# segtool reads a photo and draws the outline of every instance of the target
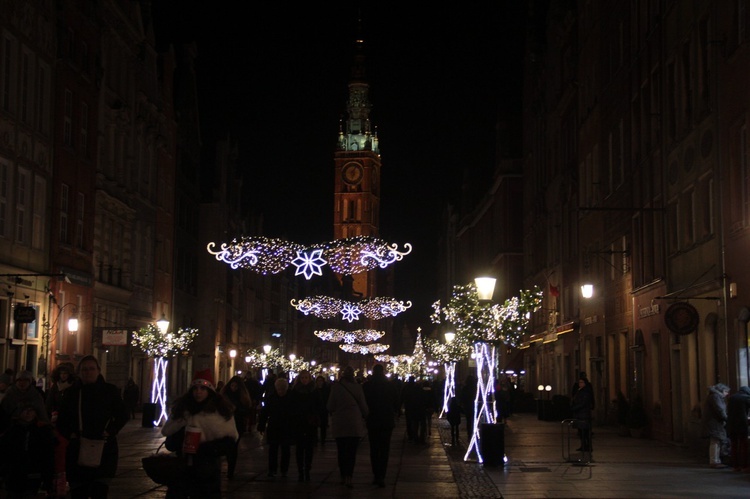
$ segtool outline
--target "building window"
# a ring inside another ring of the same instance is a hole
[[[59,242],[64,243],[68,243],[68,224],[69,202],[69,186],[66,184],[61,184],[60,195],[60,205],[59,228]]]
[[[0,237],[6,237],[8,230],[8,204],[10,180],[9,178],[10,174],[10,165],[3,161],[0,164]]]
[[[29,123],[31,119],[31,67],[31,55],[28,51],[24,50],[21,56],[21,72],[20,76],[21,80],[21,88],[20,103],[21,107],[20,112],[20,118],[22,122]]]
[[[49,68],[45,65],[40,64],[37,70],[37,110],[36,125],[40,132],[45,135],[49,134],[50,113],[49,84],[49,76],[50,72]]]
[[[15,89],[17,73],[16,39],[7,36],[2,39],[2,65],[0,68],[2,71],[2,108],[7,111],[11,112],[15,111],[16,100],[15,98]]]
[[[81,125],[80,134],[80,152],[84,157],[88,157],[88,130],[89,106],[84,102],[81,106],[80,127]]]
[[[75,236],[76,246],[80,249],[84,249],[84,227],[85,205],[85,195],[82,193],[78,193],[77,197],[76,210],[76,232]]]
[[[63,141],[65,145],[72,146],[72,120],[73,98],[72,92],[70,90],[66,89],[64,93],[64,104],[63,127]]]
[[[30,177],[29,172],[23,169],[19,169],[16,200],[16,229],[15,233],[17,242],[22,243],[27,243],[28,220],[28,216],[30,197],[30,185],[29,187]]]
[[[33,216],[32,225],[32,247],[35,249],[43,249],[44,244],[46,199],[46,179],[40,176],[36,176],[34,183]]]

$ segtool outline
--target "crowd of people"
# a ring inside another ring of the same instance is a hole
[[[269,373],[263,383],[251,376],[234,376],[227,382],[214,385],[211,370],[197,372],[187,391],[173,402],[168,419],[161,430],[167,448],[184,458],[186,465],[183,475],[168,487],[167,498],[220,497],[222,458],[227,460],[227,478],[233,479],[239,456],[239,444],[242,436],[257,431],[267,453],[267,477],[289,476],[293,447],[298,481],[309,482],[317,448],[328,441],[329,430],[336,445],[341,484],[351,488],[359,443],[368,436],[373,485],[385,488],[391,437],[397,419],[404,415],[408,440],[416,444],[425,443],[432,427],[432,416],[443,407],[443,386],[430,381],[419,381],[412,377],[405,381],[387,378],[383,366],[377,364],[368,377],[356,376],[351,366],[343,366],[335,383],[302,370],[289,380],[288,373]],[[0,376],[0,447],[15,451],[0,453],[0,480],[7,497],[36,497],[37,491],[44,491],[47,497],[106,498],[118,464],[117,433],[134,417],[141,391],[131,378],[122,389],[105,381],[97,358],[85,355],[76,365],[61,362],[50,375],[50,385],[45,392],[29,371],[7,371]],[[702,409],[704,433],[709,440],[709,465],[713,468],[731,467],[737,471],[750,472],[748,453],[750,387],[742,386],[733,394],[729,386],[720,383],[710,387]],[[466,425],[467,443],[472,437],[477,394],[477,380],[471,373],[458,388],[456,396],[447,402],[445,416],[451,427],[451,445],[458,445],[462,420]],[[581,373],[571,389],[571,410],[581,437],[580,451],[592,452],[591,432],[595,393],[585,373]],[[510,416],[513,406],[512,384],[509,379],[499,379],[496,388],[497,419]]]
[[[186,465],[181,478],[168,486],[167,498],[198,497],[220,497],[221,460],[227,460],[227,478],[234,478],[242,436],[257,430],[268,455],[268,477],[288,476],[293,450],[299,482],[310,481],[316,447],[335,440],[341,483],[350,488],[359,444],[366,435],[369,441],[373,486],[385,487],[391,436],[398,418],[404,414],[409,441],[422,445],[431,431],[433,415],[442,407],[443,387],[411,377],[404,382],[387,378],[383,366],[377,364],[367,378],[355,375],[351,366],[343,366],[338,380],[332,383],[323,376],[313,377],[309,371],[298,372],[289,383],[287,373],[269,373],[263,384],[251,376],[234,376],[227,382],[214,384],[211,370],[197,372],[187,391],[172,403],[168,419],[161,430],[167,448],[184,458]],[[35,496],[41,490],[49,497],[106,498],[118,464],[117,433],[134,417],[140,402],[140,390],[131,378],[121,389],[105,381],[97,358],[87,355],[76,364],[62,362],[50,373],[48,390],[43,390],[29,371],[7,372],[0,376],[0,443],[19,452],[0,454],[0,481],[8,497]],[[472,400],[464,405],[457,396],[451,403],[448,419],[460,421],[462,413],[470,425],[476,382],[471,375],[460,389],[461,399]]]
[[[93,356],[83,356],[75,367],[72,363],[60,363],[50,375],[51,386],[45,391],[37,383],[30,371],[24,370],[17,373],[8,370],[0,376],[0,448],[14,450],[0,453],[0,477],[7,497],[38,497],[39,490],[51,498],[107,498],[110,480],[115,476],[118,460],[117,435],[131,417],[120,389],[104,380],[98,360]]]

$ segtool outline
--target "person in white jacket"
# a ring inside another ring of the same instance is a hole
[[[231,450],[239,437],[233,417],[233,405],[217,391],[209,380],[198,378],[193,381],[188,392],[175,401],[168,420],[162,429],[162,434],[168,438],[168,448],[185,456],[188,465],[186,472],[181,479],[168,486],[166,498],[221,498],[220,484],[221,476],[221,457]]]

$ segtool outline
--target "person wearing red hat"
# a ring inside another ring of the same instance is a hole
[[[167,498],[176,497],[210,498],[221,497],[220,483],[221,477],[221,457],[232,450],[238,438],[238,434],[233,417],[234,407],[226,398],[216,391],[212,381],[204,378],[194,379],[188,392],[175,401],[168,420],[162,429],[163,436],[174,438],[181,433],[182,444],[176,451],[186,457],[188,466],[182,477],[174,483],[168,485]]]

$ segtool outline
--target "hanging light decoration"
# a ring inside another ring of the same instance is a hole
[[[345,344],[338,345],[340,349],[348,353],[357,353],[363,355],[373,354],[377,353],[381,353],[387,350],[391,346],[386,344],[379,344],[375,343],[367,345],[357,344],[356,343],[350,344],[345,343]]]
[[[324,341],[335,342],[343,342],[349,344],[377,341],[385,335],[385,332],[371,329],[360,329],[352,331],[345,331],[333,328],[313,332],[317,337]]]
[[[411,252],[412,247],[408,242],[404,246],[404,251],[398,251],[398,244],[389,244],[377,238],[369,236],[357,236],[306,247],[299,244],[279,239],[253,236],[233,240],[229,243],[221,243],[217,251],[215,242],[208,242],[207,251],[219,261],[227,263],[232,269],[243,268],[251,269],[263,274],[275,274],[291,265],[296,267],[295,275],[303,275],[309,280],[314,275],[322,275],[322,269],[326,264],[336,273],[350,275],[372,270],[378,267],[385,268]]]
[[[362,315],[370,319],[377,320],[397,315],[412,306],[411,301],[403,302],[393,298],[379,297],[367,299],[357,302],[351,302],[323,295],[318,295],[298,300],[292,299],[290,303],[296,309],[306,315],[311,315],[325,319],[330,319],[341,313],[342,319],[352,323]]]

